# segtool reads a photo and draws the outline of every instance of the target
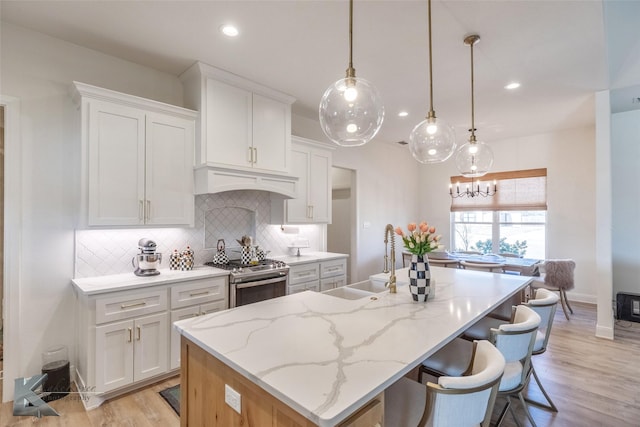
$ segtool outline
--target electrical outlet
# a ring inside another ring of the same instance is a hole
[[[239,414],[241,413],[241,395],[235,390],[229,386],[230,385],[225,384],[225,402]]]
[[[633,300],[632,303],[632,311],[633,315],[640,315],[640,300]]]

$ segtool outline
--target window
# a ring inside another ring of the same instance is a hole
[[[486,182],[496,181],[498,192],[492,197],[463,197],[452,199],[451,214],[451,246],[455,251],[471,250],[486,253],[514,253],[529,258],[545,259],[546,211],[546,169],[529,170],[488,174],[481,179]],[[453,186],[471,184],[471,178],[451,177],[451,182]],[[474,180],[472,185],[477,188],[478,183]]]

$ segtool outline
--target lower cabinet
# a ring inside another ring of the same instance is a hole
[[[346,257],[337,259],[294,265],[290,267],[288,294],[291,294],[308,290],[317,291],[325,291],[346,285]]]
[[[199,316],[226,309],[227,307],[227,301],[225,300],[199,305],[197,305],[171,311],[171,324],[177,321]],[[169,369],[176,369],[180,367],[180,334],[175,329],[171,328],[171,341],[170,362]]]
[[[164,312],[130,320],[113,323],[96,327],[96,389],[105,392],[164,373],[168,367],[168,359],[166,350],[168,342],[168,314]]]
[[[88,409],[97,407],[106,399],[147,384],[154,379],[174,374],[180,365],[180,338],[171,325],[175,321],[228,308],[228,275],[215,277],[201,278],[171,283],[165,283],[127,291],[116,290],[95,295],[77,294],[78,350],[76,368],[76,378],[79,389],[87,392],[82,401]]]

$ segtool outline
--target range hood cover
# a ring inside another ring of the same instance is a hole
[[[298,177],[287,175],[281,175],[240,170],[209,165],[204,165],[195,168],[195,194],[210,194],[228,191],[243,190],[257,190],[266,191],[279,194],[288,199],[297,197],[298,187]]]

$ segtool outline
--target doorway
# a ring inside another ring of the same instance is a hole
[[[332,171],[332,223],[327,226],[327,248],[329,252],[342,253],[349,255],[347,274],[347,283],[352,283],[358,280],[357,275],[357,216],[356,211],[357,207],[356,200],[356,171],[351,169],[343,168],[333,166]]]

